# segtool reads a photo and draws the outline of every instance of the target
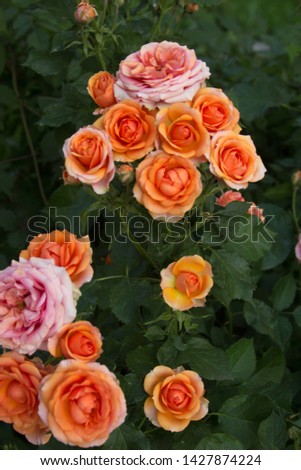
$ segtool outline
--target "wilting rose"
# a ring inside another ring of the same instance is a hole
[[[75,20],[79,23],[89,23],[97,16],[97,12],[95,8],[87,2],[85,1],[81,1],[77,6],[74,16],[75,16]]]
[[[42,378],[46,375],[47,371],[22,355],[15,352],[9,352],[0,356],[0,420],[6,423],[11,423],[16,431],[24,435],[31,444],[39,445],[47,443],[51,436],[48,429],[38,416],[38,391]]]
[[[162,149],[167,153],[181,156],[184,158],[194,158],[203,157],[199,160],[206,161],[203,156],[208,153],[210,142],[210,137],[207,131],[203,125],[200,113],[196,110],[189,107],[187,104],[173,104],[169,108],[164,108],[157,114],[158,130],[159,143]]]
[[[237,191],[233,191],[229,190],[224,193],[218,198],[216,198],[216,202],[215,203],[220,206],[225,207],[230,203],[236,201],[245,202],[245,200],[241,193]]]
[[[263,215],[263,209],[262,209],[255,204],[253,203],[252,202],[247,212],[247,214],[258,217],[263,223],[265,222],[265,218]]]
[[[136,183],[133,190],[135,199],[147,209],[152,217],[156,219],[163,219],[172,222],[180,220],[187,211],[191,209],[196,199],[201,193],[202,189],[201,176],[199,172],[192,162],[179,156],[171,155],[159,151],[151,154],[140,163],[136,171]]]
[[[75,318],[76,312],[73,296],[73,289],[71,280],[64,268],[55,266],[53,259],[31,258],[27,261],[20,257],[20,262],[12,261],[11,265],[0,272],[0,346],[26,354],[32,354],[38,349],[47,349],[47,340],[57,332],[64,323],[70,322]]]
[[[46,234],[40,234],[31,240],[26,250],[21,251],[20,257],[27,259],[34,257],[54,260],[56,266],[60,266],[65,268],[72,281],[77,287],[81,287],[85,283],[90,281],[93,276],[93,270],[91,266],[92,258],[92,251],[89,237],[85,236],[80,238],[66,230],[56,230]]]
[[[144,407],[145,414],[152,424],[168,431],[177,432],[183,431],[191,422],[200,420],[206,416],[208,412],[208,401],[204,396],[205,391],[203,381],[196,372],[185,370],[181,367],[175,370],[161,365],[154,368],[151,372],[146,375],[144,382],[144,390],[150,395],[145,402]]]
[[[239,122],[240,114],[238,110],[234,106],[232,102],[221,89],[206,87],[205,88],[199,89],[192,101],[192,107],[198,110],[202,117],[202,121],[204,126],[212,136],[218,131],[231,130],[238,133],[242,130],[238,123]]]
[[[298,262],[301,263],[301,232],[299,235],[298,241],[295,248],[295,254]]]
[[[65,360],[60,362],[54,373],[44,378],[41,385],[39,397],[40,399],[39,414],[44,423],[48,426],[56,439],[65,444],[77,446],[85,448],[102,445],[108,438],[111,432],[124,422],[126,415],[126,402],[122,391],[114,374],[109,371],[106,366],[95,363],[86,363],[74,360]]]
[[[94,123],[94,127],[104,130],[109,137],[113,152],[114,160],[116,161],[131,162],[141,158],[148,154],[154,147],[156,131],[155,118],[143,110],[139,104],[131,100],[125,100],[113,106],[100,118]]]
[[[145,45],[138,51],[130,55],[120,63],[119,70],[117,74],[117,81],[115,85],[115,95],[118,101],[128,98],[132,98],[150,109],[165,106],[173,103],[190,101],[200,87],[210,75],[209,69],[203,61],[197,59],[194,50],[190,50],[185,46],[181,46],[177,43],[173,42],[164,41],[160,43],[154,42]]]
[[[96,361],[102,352],[102,338],[99,329],[95,327],[88,321],[77,321],[77,322],[65,324],[55,335],[48,340],[48,351],[55,357],[63,356],[66,358],[77,359],[86,362]]]
[[[93,100],[102,108],[107,108],[111,106],[117,102],[114,95],[114,85],[116,81],[115,77],[109,73],[105,71],[101,71],[91,76],[88,82],[88,91]]]
[[[221,179],[230,187],[238,190],[247,187],[250,182],[257,182],[263,178],[266,170],[260,157],[256,152],[256,149],[252,140],[249,136],[244,136],[231,131],[220,131],[213,136],[211,143],[211,147],[209,160],[210,162],[210,171],[217,177]]]
[[[65,141],[63,148],[66,169],[69,174],[83,183],[91,186],[97,194],[103,194],[108,190],[110,181],[114,178],[115,169],[111,146],[108,137],[104,132],[90,126],[79,129],[75,134]]]
[[[185,256],[172,263],[166,268],[161,271],[161,282],[160,286],[163,292],[163,297],[166,303],[175,310],[183,311],[195,307],[201,307],[205,305],[206,298],[210,291],[213,285],[212,272],[211,265],[199,255]]]

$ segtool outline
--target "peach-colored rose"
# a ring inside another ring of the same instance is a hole
[[[259,155],[257,155],[255,146],[250,136],[244,136],[231,131],[220,131],[214,135],[212,139],[209,159],[210,163],[210,170],[216,177],[221,179],[230,187],[238,190],[247,187],[250,182],[257,182],[263,178],[266,170]]]
[[[179,432],[184,430],[191,422],[200,420],[206,416],[208,412],[208,401],[204,396],[205,391],[203,381],[196,372],[185,370],[181,366],[175,370],[165,366],[161,365],[154,368],[151,372],[146,375],[144,382],[144,390],[150,395],[145,402],[144,407],[145,414],[152,424],[172,432]]]
[[[204,126],[212,136],[218,131],[229,130],[239,133],[242,128],[238,125],[240,114],[238,110],[234,106],[232,102],[221,89],[207,87],[199,89],[192,101],[192,107],[198,110],[202,117],[202,121]]]
[[[39,400],[40,398],[39,414],[43,422],[48,426],[57,440],[66,444],[85,448],[102,445],[108,438],[111,432],[124,422],[126,415],[126,402],[122,391],[114,374],[109,371],[106,366],[95,363],[86,363],[74,360],[65,360],[60,362],[55,371],[43,379],[40,389]]]
[[[39,367],[32,361],[29,360],[24,356],[15,352],[8,352],[0,356],[0,420],[6,423],[11,423],[16,431],[24,435],[31,444],[39,445],[47,443],[51,436],[48,429],[38,416],[38,390],[42,379],[47,373],[39,363]]]
[[[256,217],[260,218],[263,223],[265,222],[265,217],[263,215],[263,209],[262,209],[256,205],[257,204],[252,203],[247,212],[247,214],[249,214],[253,216],[258,216]]]
[[[298,239],[298,241],[295,247],[295,252],[296,258],[299,263],[301,263],[301,234],[300,232]]]
[[[206,298],[213,285],[212,272],[211,265],[199,255],[185,256],[172,263],[166,268],[161,271],[161,282],[160,286],[163,292],[163,297],[166,303],[174,309],[182,311],[187,310],[193,307],[200,307],[205,306]]]
[[[52,356],[57,357],[63,356],[66,358],[77,359],[86,362],[96,361],[102,352],[102,338],[99,329],[95,327],[88,321],[77,321],[77,322],[65,324],[55,335],[48,340],[48,350]]]
[[[236,201],[245,202],[245,200],[241,193],[237,191],[233,191],[229,190],[224,193],[218,198],[217,197],[215,203],[220,206],[225,207],[230,203]]]
[[[154,42],[145,45],[138,51],[130,55],[120,63],[119,70],[117,74],[117,81],[115,85],[115,95],[118,101],[128,98],[132,98],[145,106],[149,109],[165,106],[168,104],[190,101],[198,90],[210,76],[209,69],[203,61],[197,59],[194,50],[190,50],[185,46],[181,46],[177,43],[173,42],[164,41],[160,43]]]
[[[21,251],[20,257],[27,259],[34,257],[54,260],[56,266],[60,266],[65,268],[72,281],[77,287],[81,287],[85,283],[90,281],[93,276],[93,268],[91,267],[92,257],[92,250],[90,244],[89,236],[79,238],[66,230],[57,230],[44,234],[40,234],[31,240],[26,250]]]
[[[104,130],[109,137],[112,146],[114,161],[131,162],[141,158],[148,154],[154,148],[156,129],[155,122],[155,118],[143,110],[139,104],[132,100],[125,100],[113,106],[105,112],[103,116],[94,123],[94,127]]]
[[[201,193],[202,189],[201,176],[199,172],[192,162],[179,156],[171,155],[159,151],[151,154],[140,163],[136,171],[136,183],[133,190],[135,199],[149,211],[151,216],[156,219],[163,219],[172,222],[178,221],[184,216],[185,212],[191,209],[196,199]]]
[[[88,82],[88,87],[87,89],[90,95],[96,103],[102,108],[107,108],[111,106],[117,102],[114,95],[114,85],[116,81],[115,77],[109,73],[105,71],[101,71],[91,76]]]
[[[97,194],[103,194],[108,190],[110,181],[114,178],[115,169],[111,146],[107,135],[103,132],[91,126],[87,126],[78,130],[75,134],[65,141],[63,148],[66,169],[70,176],[78,179],[83,183],[91,186]]]
[[[167,153],[181,156],[184,158],[194,158],[203,157],[198,161],[207,161],[203,156],[208,153],[210,142],[210,137],[207,131],[203,125],[200,113],[196,110],[189,107],[187,104],[173,104],[167,108],[163,108],[157,115],[159,142],[162,149]]]
[[[85,1],[81,1],[77,6],[76,10],[74,14],[75,20],[79,23],[89,23],[97,16],[97,12],[95,8],[87,2]]]

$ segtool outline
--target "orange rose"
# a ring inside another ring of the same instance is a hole
[[[206,159],[201,157],[208,153],[210,141],[209,134],[203,125],[201,116],[199,112],[185,104],[174,104],[167,108],[163,108],[157,115],[159,138],[160,144],[162,148],[166,153],[178,155],[184,158],[199,158],[200,161],[206,161]]]
[[[63,356],[66,358],[70,358],[88,362],[94,361],[99,358],[102,351],[102,338],[99,329],[95,327],[88,321],[77,321],[77,322],[65,324],[59,331],[59,332],[48,340],[48,350],[52,356],[57,357]]]
[[[112,152],[111,145],[106,134],[102,131],[90,126],[79,129],[74,135],[65,141],[63,148],[66,169],[69,175],[77,179],[82,183],[92,186],[93,190],[98,194],[103,194],[108,190],[110,181],[114,178],[115,169]]]
[[[93,268],[91,267],[92,257],[92,250],[90,245],[90,241],[88,236],[80,238],[66,230],[55,230],[50,233],[44,234],[40,234],[32,239],[26,250],[21,251],[20,257],[28,260],[33,257],[48,259],[52,258],[56,266],[60,266],[65,268],[72,281],[77,287],[81,287],[85,283],[91,281],[93,274]]]
[[[155,118],[143,110],[139,104],[132,100],[125,100],[108,109],[103,116],[94,123],[94,127],[105,130],[109,137],[113,150],[114,161],[130,162],[142,158],[154,148],[154,144],[156,131],[155,122]]]
[[[140,163],[136,171],[136,183],[133,190],[134,196],[140,204],[144,205],[149,211],[151,216],[156,219],[164,219],[170,222],[174,222],[179,220],[184,216],[185,212],[191,209],[196,199],[201,193],[202,189],[201,176],[199,172],[192,162],[175,155],[169,155],[159,151],[151,154]]]
[[[40,419],[38,415],[38,391],[41,380],[47,372],[40,364],[37,365],[22,355],[15,352],[9,352],[0,356],[0,420],[6,423],[12,423],[15,430],[26,437],[28,441],[35,445],[39,445],[47,443],[51,436],[48,429]]]
[[[163,297],[166,303],[175,310],[183,311],[195,307],[200,307],[204,306],[208,294],[213,285],[212,272],[211,265],[199,255],[185,256],[175,262],[171,263],[167,268],[161,271],[161,276],[162,280],[160,285],[163,291]]]
[[[247,187],[249,182],[257,182],[263,178],[266,170],[260,157],[257,155],[255,146],[250,136],[244,136],[231,131],[222,131],[215,134],[211,142],[211,147],[209,160],[210,162],[210,171],[217,177],[221,179],[230,187],[238,190]]]
[[[175,370],[165,366],[157,366],[151,372],[146,375],[144,382],[144,389],[150,396],[145,402],[144,409],[145,414],[152,424],[172,432],[179,432],[185,429],[189,425],[190,421],[196,421],[200,420],[206,416],[208,412],[208,401],[204,396],[205,392],[203,382],[197,373],[192,371],[187,371],[180,367]]]
[[[105,71],[101,71],[91,76],[88,82],[88,89],[87,87],[88,92],[94,101],[102,108],[107,108],[111,106],[117,102],[114,95],[114,86],[116,79],[109,73]]]
[[[216,132],[224,130],[232,130],[238,133],[242,130],[238,123],[240,118],[240,114],[228,97],[224,94],[222,90],[215,88],[206,87],[200,89],[194,97],[192,103],[192,107],[198,110],[202,117],[202,121],[204,126],[211,135],[214,135]]]
[[[124,422],[126,415],[126,404],[123,392],[119,386],[115,375],[108,370],[106,366],[95,363],[86,363],[74,360],[65,360],[60,362],[54,373],[47,376],[43,379],[40,390],[40,399],[39,414],[44,423],[48,425],[56,439],[63,443],[85,448],[102,445],[108,438],[111,432]]]

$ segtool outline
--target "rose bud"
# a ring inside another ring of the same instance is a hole
[[[78,4],[74,15],[75,19],[78,23],[90,23],[98,14],[95,8],[87,2],[83,1]]]
[[[132,166],[128,164],[122,164],[116,171],[122,183],[126,184],[132,181],[134,177],[134,171]]]
[[[189,3],[187,4],[186,4],[185,8],[185,12],[190,13],[195,13],[199,11],[199,5],[196,3]]]
[[[301,186],[301,170],[299,170],[295,172],[292,176],[292,184],[295,186]]]

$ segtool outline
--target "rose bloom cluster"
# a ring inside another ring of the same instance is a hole
[[[221,89],[206,86],[206,81],[210,76],[209,67],[201,60],[197,59],[194,51],[173,42],[149,43],[121,61],[116,77],[103,70],[91,76],[88,83],[88,93],[99,107],[95,113],[101,115],[94,123],[79,130],[66,140],[63,149],[65,160],[65,173],[72,181],[90,185],[98,195],[107,192],[116,172],[120,175],[120,163],[127,166],[127,181],[130,181],[130,172],[135,173],[133,194],[137,201],[147,209],[153,218],[174,222],[179,220],[191,209],[202,192],[202,175],[198,165],[203,162],[209,162],[209,171],[220,181],[235,190],[245,189],[249,183],[261,180],[266,170],[251,138],[240,133],[239,112],[229,98]]]
[[[88,92],[99,108],[94,112],[98,117],[94,123],[78,130],[65,141],[63,148],[65,163],[63,175],[65,184],[85,184],[100,196],[108,191],[116,173],[124,184],[131,185],[135,200],[147,209],[152,218],[176,223],[192,208],[203,191],[202,172],[207,172],[229,189],[215,201],[222,207],[233,201],[245,201],[238,191],[263,178],[266,170],[251,138],[240,133],[239,112],[223,90],[205,85],[211,74],[206,64],[197,58],[194,51],[173,42],[148,43],[121,62],[116,77],[105,71],[98,72],[89,79]],[[67,231],[56,230],[50,233],[37,235],[20,254],[20,260],[0,272],[0,344],[5,350],[0,359],[0,420],[10,424],[33,444],[45,444],[52,435],[61,442],[83,448],[102,445],[109,437],[110,433],[124,422],[127,414],[125,397],[114,374],[101,364],[102,336],[99,330],[89,322],[76,319],[76,302],[83,284],[91,281],[93,275],[91,245],[88,237],[79,238]],[[180,366],[175,370],[160,364],[145,376],[144,387],[147,397],[144,406],[145,414],[152,424],[172,432],[181,432],[193,421],[204,419],[209,409],[202,380],[196,372],[185,370]],[[161,270],[161,287],[163,300],[176,312],[204,306],[213,284],[213,273],[210,263],[196,253],[174,261]],[[74,18],[81,23],[88,23],[96,17],[97,11],[88,2],[80,2]],[[38,358],[27,358],[39,350],[49,351],[52,365],[45,366]],[[263,219],[262,211],[253,203],[247,213]]]

